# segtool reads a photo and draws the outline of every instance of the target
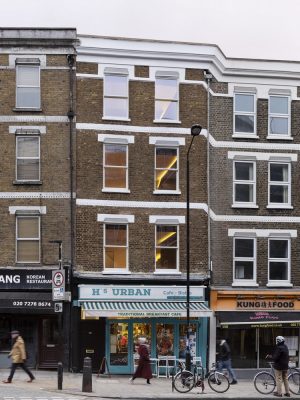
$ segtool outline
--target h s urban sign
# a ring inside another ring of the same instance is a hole
[[[52,286],[52,270],[32,269],[31,270],[25,269],[9,269],[5,270],[2,270],[0,274],[0,290],[9,290],[30,289],[49,290]]]
[[[81,300],[128,300],[132,301],[136,300],[155,301],[186,301],[186,286],[130,286],[108,285],[79,285],[79,299]],[[190,287],[190,301],[204,301],[204,287],[199,286]]]

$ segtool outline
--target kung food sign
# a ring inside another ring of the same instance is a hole
[[[236,304],[236,308],[240,310],[252,310],[256,309],[267,310],[291,310],[295,308],[295,300],[289,299],[271,299],[249,300],[245,299],[247,300],[237,300]]]

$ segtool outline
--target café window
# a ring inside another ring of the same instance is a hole
[[[233,283],[239,283],[243,285],[249,283],[256,282],[256,238],[250,238],[234,237],[234,247],[233,251],[234,255],[233,263],[234,275]]]
[[[16,263],[40,263],[40,216],[28,215],[16,216]]]
[[[268,261],[269,267],[269,275],[268,284],[278,284],[278,286],[283,283],[290,283],[290,239],[278,238],[269,238],[269,246],[268,253],[269,257]]]

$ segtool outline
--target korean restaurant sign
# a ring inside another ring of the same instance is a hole
[[[240,310],[249,310],[253,309],[270,310],[287,310],[294,309],[295,305],[295,301],[294,300],[286,299],[277,299],[272,300],[266,299],[268,300],[237,300],[236,304],[236,308]]]
[[[122,300],[137,301],[141,300],[148,301],[186,301],[186,297],[187,291],[185,286],[141,286],[97,285],[79,285],[79,300],[113,300],[117,301]],[[199,286],[190,286],[190,301],[205,301],[204,294],[205,287]]]
[[[52,279],[52,270],[34,269],[24,269],[6,269],[1,270],[0,277],[0,289],[11,290],[27,289],[26,290],[32,289],[47,290],[51,289]]]

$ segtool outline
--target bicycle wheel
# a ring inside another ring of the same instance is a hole
[[[300,373],[298,372],[293,372],[288,376],[288,380],[290,391],[294,394],[300,394]]]
[[[194,386],[194,376],[190,371],[184,370],[177,373],[174,378],[174,387],[178,392],[182,393],[186,393],[190,391]]]
[[[225,392],[229,389],[230,385],[228,378],[222,373],[221,372],[213,371],[208,377],[208,383],[211,389],[216,392],[220,393],[224,393]]]
[[[275,388],[276,384],[275,383],[275,378],[268,372],[266,372],[262,371],[255,375],[254,380],[254,384],[255,388],[259,393],[264,394],[269,394],[273,392]]]

